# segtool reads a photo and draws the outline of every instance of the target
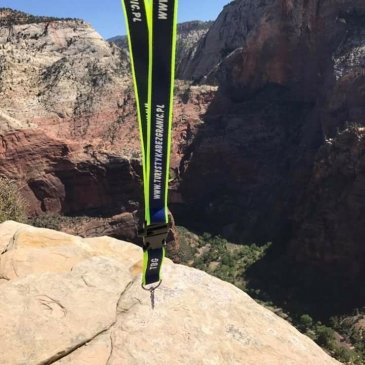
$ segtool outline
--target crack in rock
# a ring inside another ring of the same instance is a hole
[[[130,281],[121,293],[116,305],[115,316],[115,320],[105,329],[99,332],[93,336],[80,343],[74,347],[68,350],[63,351],[60,353],[56,354],[49,359],[41,362],[36,365],[49,365],[53,364],[62,359],[68,356],[80,348],[86,345],[100,336],[104,334],[109,332],[116,324],[118,320],[118,307],[121,300],[123,296],[131,286],[133,283],[133,281]],[[106,365],[110,362],[112,356],[113,350],[113,343],[112,334],[110,334],[111,348],[109,356]],[[60,305],[64,308],[61,304],[51,298],[44,296]],[[85,279],[82,277],[86,285]],[[49,303],[46,301],[46,305]]]
[[[110,336],[110,353],[107,360],[106,365],[110,365],[110,361],[112,357],[113,353],[114,345],[113,335],[111,333]]]
[[[65,350],[57,354],[46,360],[41,362],[36,365],[50,365],[66,357],[74,352],[81,347],[86,345],[90,342],[97,338],[99,336],[106,333],[115,325],[116,321],[114,321],[111,325],[101,331],[97,333],[93,336],[80,343],[74,347],[68,350]]]
[[[52,298],[47,295],[39,295],[37,297],[40,304],[50,310],[54,316],[57,316],[57,312],[59,314],[58,317],[61,318],[66,316],[67,314],[67,310],[59,301]],[[59,313],[61,312],[62,314]]]

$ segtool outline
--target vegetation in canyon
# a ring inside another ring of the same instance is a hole
[[[8,8],[0,8],[0,17],[2,26],[6,26],[26,24],[34,24],[46,22],[57,21],[67,21],[71,20],[76,21],[81,21],[80,19],[72,18],[48,17],[50,16],[37,16],[18,11]]]
[[[0,222],[3,222],[7,220],[13,220],[19,222],[24,222],[27,220],[26,211],[27,204],[25,200],[19,192],[19,187],[15,181],[6,177],[0,177]]]
[[[262,245],[252,244],[238,244],[230,242],[219,236],[214,236],[208,233],[198,234],[193,233],[184,227],[178,227],[180,245],[179,258],[181,262],[204,271],[221,279],[229,282],[248,293],[254,299],[294,325],[299,330],[312,339],[334,357],[347,365],[363,365],[365,360],[365,332],[359,324],[365,322],[365,308],[356,310],[352,313],[328,317],[321,315],[321,311],[315,311],[315,304],[306,308],[305,304],[310,303],[313,297],[310,291],[306,293],[306,300],[302,302],[288,300],[288,293],[292,290],[284,280],[285,275],[290,271],[289,267],[290,263],[277,260],[271,252],[272,248],[271,242]],[[262,280],[266,280],[270,275],[276,279],[265,285]],[[261,264],[260,271],[254,270],[256,264]],[[273,285],[274,281],[276,286],[268,290],[268,285]],[[304,310],[310,310],[310,315]],[[262,265],[263,260],[267,262]]]

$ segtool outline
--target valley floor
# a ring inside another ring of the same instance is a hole
[[[198,235],[182,227],[178,227],[180,248],[178,260],[182,263],[202,270],[231,283],[248,293],[254,299],[294,325],[298,329],[308,336],[335,358],[347,365],[365,365],[365,309],[354,309],[352,313],[324,313],[318,307],[318,300],[315,293],[305,293],[302,303],[294,288],[289,287],[284,275],[291,271],[288,263],[272,254],[272,242],[260,246],[253,244],[237,244],[229,242],[221,237],[208,234]]]

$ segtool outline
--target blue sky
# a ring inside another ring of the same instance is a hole
[[[36,15],[42,15],[81,18],[92,24],[92,25],[103,37],[108,38],[121,34],[125,34],[124,21],[120,0],[0,0],[0,7],[9,7],[14,9],[24,11]],[[224,5],[228,4],[231,0],[179,0],[179,22],[191,20],[214,20],[218,16]]]

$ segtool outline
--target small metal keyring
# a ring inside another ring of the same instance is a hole
[[[141,285],[144,290],[149,291],[150,291],[150,292],[155,290],[161,285],[162,281],[161,279],[158,284],[154,287],[149,287],[149,288],[145,286],[144,286],[143,282]]]
[[[151,306],[153,310],[155,307],[155,298],[154,294],[156,289],[161,285],[162,281],[161,279],[158,284],[154,287],[152,287],[148,288],[143,285],[143,282],[142,285],[141,285],[143,289],[150,292]]]

